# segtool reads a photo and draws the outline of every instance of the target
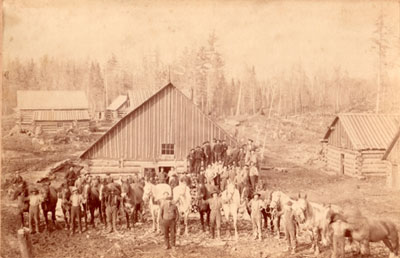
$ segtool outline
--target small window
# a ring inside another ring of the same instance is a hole
[[[174,144],[162,144],[161,153],[163,155],[174,155]]]

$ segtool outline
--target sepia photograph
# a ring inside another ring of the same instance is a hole
[[[63,0],[2,0],[1,89],[1,115],[0,258],[126,258],[130,257],[197,258],[210,257],[229,258],[338,258],[353,257],[390,258],[399,257],[400,199],[400,0],[346,1],[342,0]]]

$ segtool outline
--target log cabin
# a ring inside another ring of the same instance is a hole
[[[357,177],[374,176],[386,176],[386,165],[382,159],[389,145],[396,133],[400,120],[400,115],[380,114],[366,114],[344,113],[337,115],[328,128],[322,141],[322,149],[321,154],[327,168],[336,172],[337,174]]]

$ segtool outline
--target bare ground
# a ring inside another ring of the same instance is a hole
[[[163,237],[152,232],[150,222],[137,226],[131,231],[126,230],[123,221],[120,227],[120,233],[106,234],[102,225],[98,225],[96,229],[90,228],[81,235],[77,234],[70,238],[67,231],[60,228],[55,231],[32,235],[35,257],[112,257],[169,257],[173,258],[184,257],[315,257],[309,250],[310,244],[307,236],[304,232],[298,240],[298,252],[295,256],[285,252],[286,244],[285,239],[277,240],[264,231],[264,240],[260,242],[252,240],[250,222],[244,219],[239,220],[239,242],[226,236],[226,224],[222,230],[222,241],[212,241],[209,237],[209,233],[201,233],[199,220],[197,214],[191,214],[189,237],[179,236],[177,240],[178,246],[175,250],[167,251],[163,249]],[[317,132],[303,129],[302,137],[297,138],[293,141],[284,141],[268,137],[265,150],[266,156],[266,164],[270,167],[282,167],[287,168],[287,173],[274,169],[263,171],[262,176],[270,189],[279,189],[291,195],[296,195],[300,192],[307,193],[309,199],[316,202],[337,204],[341,206],[360,208],[364,215],[376,218],[386,218],[390,219],[400,226],[400,193],[386,189],[384,178],[370,178],[362,181],[344,176],[340,177],[324,172],[315,157],[318,150],[318,138],[310,139]],[[70,146],[66,146],[67,152],[49,152],[39,157],[31,153],[21,153],[24,159],[18,159],[16,153],[11,151],[2,154],[2,160],[8,162],[8,172],[22,164],[26,170],[23,177],[32,182],[43,175],[44,168],[50,164],[71,156],[76,150]],[[16,216],[15,203],[8,200],[2,188],[1,223],[1,257],[19,257],[16,233],[19,227],[19,220]],[[387,257],[389,253],[382,243],[372,243],[371,248],[371,257]],[[325,247],[319,257],[330,257],[331,250]],[[288,135],[290,130],[299,124],[293,122],[283,134]],[[353,257],[351,250],[347,250],[347,257]],[[2,173],[2,183],[4,183],[4,173]],[[249,128],[249,136],[253,133]],[[28,160],[34,158],[34,163]],[[62,177],[62,173],[55,178]],[[58,226],[63,226],[61,221]]]

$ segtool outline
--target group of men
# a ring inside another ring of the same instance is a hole
[[[258,180],[260,165],[260,157],[257,149],[252,139],[248,139],[248,143],[236,148],[232,148],[228,146],[225,140],[219,140],[215,139],[212,146],[209,141],[205,141],[202,147],[198,146],[194,149],[191,149],[187,157],[188,163],[188,171],[194,174],[206,182],[215,185],[219,191],[224,191],[229,181],[236,184],[241,189],[246,186],[251,186],[255,190]]]

